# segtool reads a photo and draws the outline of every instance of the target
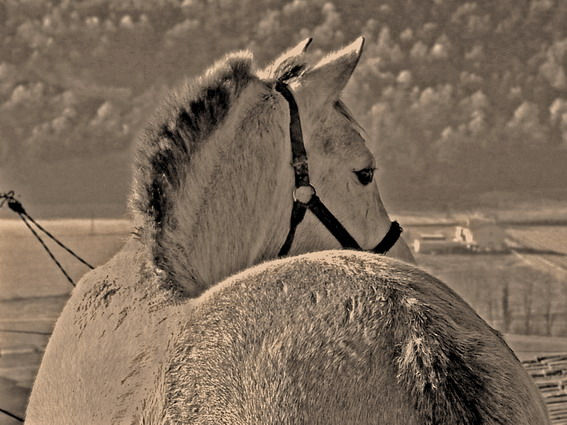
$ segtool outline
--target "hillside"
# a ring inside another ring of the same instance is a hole
[[[397,0],[333,2],[316,0],[267,0],[260,2],[248,0],[133,0],[114,2],[107,0],[60,1],[52,0],[5,0],[0,5],[0,174],[12,179],[0,181],[0,191],[14,189],[28,199],[63,197],[73,203],[84,202],[84,196],[60,191],[61,161],[76,161],[85,172],[66,176],[86,193],[97,193],[94,203],[109,202],[124,208],[129,173],[125,173],[129,149],[166,90],[186,77],[194,76],[227,51],[249,47],[261,65],[303,37],[314,36],[313,53],[316,57],[363,34],[367,37],[365,54],[343,97],[367,130],[370,145],[377,156],[382,187],[389,201],[400,208],[420,202],[450,205],[455,199],[475,197],[477,193],[538,191],[563,187],[567,179],[567,56],[567,2],[560,0],[485,1],[439,0]],[[95,188],[102,174],[118,183],[109,192]],[[101,160],[116,155],[126,158],[126,162]]]

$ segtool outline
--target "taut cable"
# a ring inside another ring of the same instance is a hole
[[[57,259],[41,237],[33,228],[30,223],[30,222],[51,239],[75,258],[89,268],[94,270],[93,266],[79,256],[32,218],[26,211],[21,202],[16,199],[14,191],[10,191],[6,193],[0,194],[0,208],[6,204],[12,211],[16,213],[35,237],[45,250],[56,265],[73,287],[76,284]]]

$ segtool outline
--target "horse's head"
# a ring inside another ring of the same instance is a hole
[[[375,177],[376,161],[365,142],[365,133],[340,98],[341,92],[349,80],[361,56],[364,41],[362,37],[346,47],[325,57],[315,65],[293,75],[287,82],[298,105],[308,160],[310,181],[322,201],[354,238],[363,249],[370,249],[380,242],[390,227],[390,220],[382,202]],[[339,247],[338,242],[313,214],[307,213],[305,221],[297,231],[291,253],[298,253]],[[300,68],[304,57],[298,54],[308,46],[310,40],[306,40],[276,61],[266,72],[273,78],[286,78],[286,71]],[[413,262],[413,256],[401,237],[389,252],[391,256]]]

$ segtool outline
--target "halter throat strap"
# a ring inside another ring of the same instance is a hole
[[[304,218],[307,208],[314,214],[341,245],[345,249],[363,250],[356,241],[324,204],[317,195],[314,187],[310,184],[309,177],[308,160],[303,139],[301,123],[298,106],[292,93],[287,85],[281,81],[276,81],[275,88],[288,102],[290,114],[290,136],[292,152],[292,163],[295,179],[295,187],[293,195],[294,200],[291,214],[290,229],[278,255],[283,256],[289,252],[298,226]],[[372,249],[368,251],[378,254],[386,254],[397,241],[403,230],[397,221],[392,221],[388,231],[382,240]]]

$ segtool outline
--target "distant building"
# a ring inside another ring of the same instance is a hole
[[[472,219],[468,221],[467,225],[455,227],[453,238],[442,233],[422,234],[413,241],[413,250],[417,253],[428,253],[432,254],[439,253],[449,253],[478,251],[482,252],[503,251],[507,250],[506,238],[507,236],[506,232],[494,221]]]
[[[431,254],[435,254],[452,252],[459,249],[462,249],[462,244],[454,240],[450,240],[444,233],[431,233],[429,234],[422,234],[413,241],[413,249],[415,253]]]
[[[470,231],[472,238],[472,242],[480,251],[502,251],[507,249],[506,241],[507,234],[495,221],[477,220],[470,220],[468,224],[468,228]]]
[[[455,226],[454,240],[457,241],[461,242],[467,245],[471,245],[475,244],[473,234],[470,228],[469,228],[465,226]]]

